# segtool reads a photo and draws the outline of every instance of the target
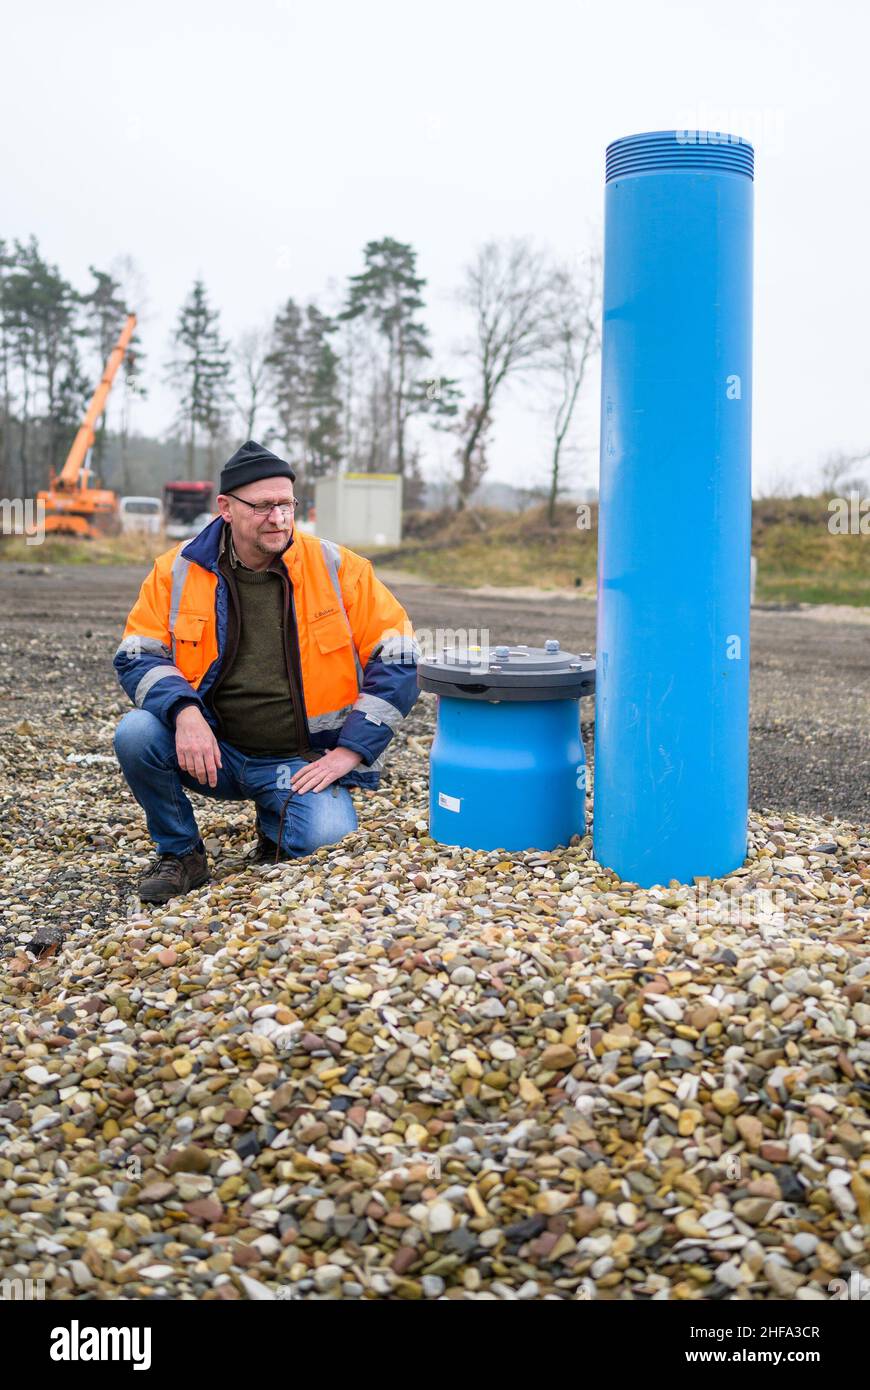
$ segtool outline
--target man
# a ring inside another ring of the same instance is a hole
[[[375,575],[369,561],[342,546],[293,530],[295,473],[290,465],[251,439],[236,452],[221,471],[218,517],[193,539],[159,556],[142,586],[113,661],[121,683],[136,707],[120,720],[113,744],[126,780],[143,810],[159,855],[138,887],[141,900],[158,903],[208,882],[210,869],[185,787],[219,799],[252,799],[257,806],[258,860],[302,857],[358,828],[348,786],[377,787],[385,749],[417,698],[416,663],[419,651],[405,610]]]

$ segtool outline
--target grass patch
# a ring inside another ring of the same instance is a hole
[[[549,527],[544,506],[530,509],[520,515],[481,510],[470,513],[410,513],[405,522],[405,540],[400,548],[367,552],[382,563],[404,569],[434,583],[478,587],[483,585],[532,586],[544,589],[579,588],[583,594],[595,595],[597,558],[597,506],[592,506],[591,530],[578,530],[575,506],[563,502],[557,510],[556,526]],[[870,536],[829,533],[827,497],[761,500],[753,504],[752,549],[758,560],[756,599],[761,602],[829,603],[862,606],[870,605]]]
[[[788,602],[818,604],[840,604],[858,607],[870,605],[870,577],[831,576],[825,577],[805,572],[790,573],[774,572],[762,576],[760,572],[756,588],[756,601],[761,602]]]
[[[591,529],[578,530],[576,508],[570,504],[559,504],[556,527],[548,525],[545,507],[531,508],[520,514],[481,508],[457,515],[450,512],[409,513],[405,519],[403,544],[397,548],[366,549],[366,554],[383,565],[400,567],[434,583],[467,587],[495,586],[512,587],[534,586],[546,589],[578,588],[583,593],[595,595],[597,562],[596,510],[593,506]]]
[[[469,587],[494,586],[577,590],[584,595],[595,595],[597,562],[597,505],[591,505],[591,528],[578,530],[575,504],[562,503],[557,507],[556,526],[550,527],[543,505],[518,514],[480,508],[457,514],[450,511],[407,513],[402,546],[367,549],[365,553],[382,565],[405,570],[437,585]],[[870,535],[830,534],[827,497],[802,497],[790,499],[762,499],[753,503],[752,548],[758,559],[757,598],[759,602],[870,605]],[[0,560],[49,564],[124,564],[145,567],[174,544],[164,538],[130,535],[87,541],[49,535],[42,545],[28,545],[23,537],[0,538]]]
[[[157,556],[172,548],[177,542],[156,536],[130,535],[89,540],[48,534],[42,544],[30,544],[22,537],[0,537],[0,561],[58,565],[150,565]]]

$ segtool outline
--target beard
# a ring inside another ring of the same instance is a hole
[[[271,555],[282,553],[290,543],[293,535],[292,530],[268,533],[258,533],[254,544],[256,549],[261,553]]]

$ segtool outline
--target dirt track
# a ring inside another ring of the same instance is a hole
[[[829,816],[863,824],[868,818],[870,775],[870,625],[860,616],[805,611],[788,612],[754,609],[752,618],[751,803],[755,810],[794,811]],[[128,703],[116,683],[111,659],[144,572],[134,567],[68,566],[49,569],[4,563],[0,565],[0,611],[4,612],[0,651],[0,717],[4,726],[37,713],[46,694],[70,710],[70,746],[76,744],[76,721],[88,717],[89,696],[95,696],[102,711],[115,694],[119,715]],[[555,636],[570,650],[595,650],[595,604],[586,599],[502,597],[399,581],[392,584],[417,628],[488,628],[490,641],[524,641],[534,644]],[[68,658],[58,661],[58,644],[63,643]]]

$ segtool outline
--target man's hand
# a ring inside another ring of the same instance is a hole
[[[339,746],[329,751],[320,759],[307,765],[295,773],[290,782],[291,789],[298,793],[321,791],[354,768],[361,760],[361,755],[353,750]]]
[[[179,767],[202,783],[208,782],[211,787],[216,787],[218,771],[222,765],[219,746],[209,725],[198,708],[192,704],[181,709],[176,718],[176,753]]]

